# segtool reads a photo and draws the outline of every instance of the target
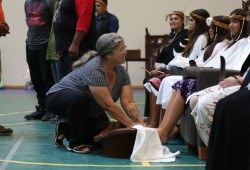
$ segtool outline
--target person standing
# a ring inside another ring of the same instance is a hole
[[[8,34],[9,34],[9,27],[5,20],[4,13],[2,6],[2,0],[0,0],[0,37],[5,36]],[[3,127],[5,126],[0,125],[0,136],[2,136],[11,135],[13,132],[13,130],[9,128]],[[0,82],[2,82],[1,80],[1,50],[0,53]],[[0,85],[1,86],[2,83]]]
[[[52,0],[26,0],[24,6],[26,18],[26,23],[28,27],[27,37],[26,42],[26,58],[29,68],[30,72],[31,80],[33,84],[37,95],[38,103],[36,107],[36,111],[23,117],[27,120],[37,120],[42,118],[46,114],[45,99],[46,93],[54,83],[54,82],[51,70],[50,61],[46,60],[47,49],[52,22],[53,17],[53,13],[54,1]]]
[[[58,8],[55,14],[53,21],[54,33],[55,37],[56,49],[56,53],[59,58],[59,66],[61,71],[60,75],[63,77],[72,71],[72,63],[77,60],[85,53],[90,50],[95,50],[95,46],[97,38],[96,37],[95,12],[94,0],[61,0]]]
[[[60,75],[59,64],[58,58],[56,54],[55,47],[55,37],[53,28],[53,24],[52,24],[50,33],[50,37],[49,37],[47,53],[46,59],[51,61],[51,67],[53,78],[54,78],[54,82],[57,83],[61,80],[62,76]],[[57,10],[59,6],[59,4],[61,0],[55,0],[54,9],[54,15]]]
[[[9,34],[9,27],[7,23],[5,21],[4,13],[2,7],[2,0],[0,0],[0,37],[5,36],[7,35],[5,34]],[[2,74],[1,65],[1,51],[0,53],[0,89],[3,88],[3,83],[1,78]]]
[[[107,11],[108,1],[109,0],[97,0],[95,1],[96,15],[96,20],[97,36],[98,38],[102,35],[106,33],[110,33],[112,32],[117,33],[119,28],[119,21],[117,17],[113,14],[112,14]]]

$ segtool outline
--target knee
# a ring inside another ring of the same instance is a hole
[[[198,98],[200,97],[197,96],[192,96],[190,100],[190,106],[192,110],[193,110],[193,109],[197,103],[198,102]]]

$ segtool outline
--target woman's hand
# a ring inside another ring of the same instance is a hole
[[[151,71],[150,70],[149,75],[156,75],[157,74],[159,70],[157,69],[155,69]]]
[[[79,45],[77,44],[72,43],[68,50],[68,56],[72,57],[76,57],[78,55],[79,51]]]
[[[138,122],[134,122],[131,120],[130,120],[127,126],[128,128],[132,128],[134,126],[139,125],[146,126],[142,123]]]
[[[1,22],[0,25],[0,36],[5,36],[10,33],[9,31],[9,27],[7,23],[5,22]]]
[[[232,86],[241,85],[240,81],[241,79],[241,77],[236,77],[233,76],[229,77],[218,83],[220,84],[217,84],[223,88],[231,87]]]

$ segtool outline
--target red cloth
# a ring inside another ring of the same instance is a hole
[[[5,21],[4,12],[3,11],[2,4],[2,0],[0,0],[0,22],[1,22]]]
[[[148,82],[157,90],[159,90],[160,85],[162,80],[166,77],[170,75],[171,74],[161,74],[160,76],[149,79]]]
[[[94,0],[75,0],[76,13],[78,18],[76,29],[76,30],[81,31],[87,32],[89,28],[91,22],[93,5],[94,5]]]

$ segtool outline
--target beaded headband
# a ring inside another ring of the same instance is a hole
[[[230,19],[241,20],[245,20],[246,18],[246,16],[238,15],[234,15],[230,16],[226,16],[222,17],[225,19],[229,19],[230,21]]]
[[[212,20],[212,24],[225,29],[228,29],[230,27],[226,24],[215,20]]]
[[[199,15],[192,13],[189,14],[193,17],[194,17],[198,18],[202,20],[206,21],[206,18],[203,17]]]

